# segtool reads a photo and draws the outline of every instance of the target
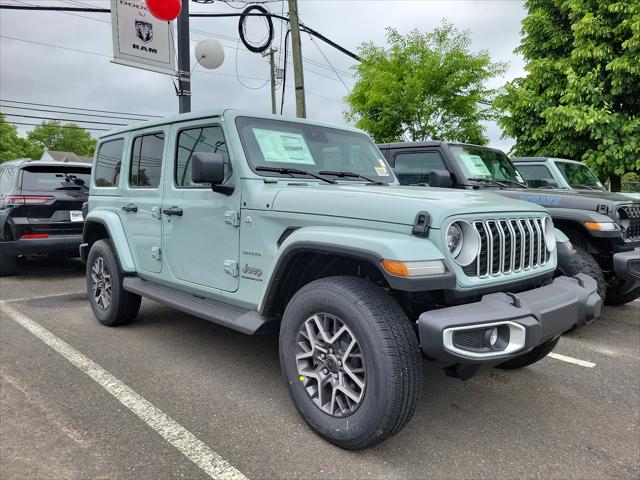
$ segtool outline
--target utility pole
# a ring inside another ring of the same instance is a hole
[[[189,1],[183,1],[181,12],[177,20],[177,43],[178,65],[178,83],[179,113],[186,113],[191,111],[191,92],[190,69],[190,46],[189,23]]]
[[[274,55],[276,51],[274,48],[270,48],[268,55],[269,55],[270,72],[271,84],[271,93],[272,113],[275,114],[277,113],[276,106],[276,79],[275,62]]]
[[[301,42],[297,0],[288,0],[290,24],[291,28],[294,75],[296,102],[296,113],[297,117],[306,118],[306,110],[304,90],[304,80],[301,47]]]

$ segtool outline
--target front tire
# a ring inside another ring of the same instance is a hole
[[[313,430],[330,442],[344,449],[363,449],[381,442],[401,430],[414,413],[422,382],[422,363],[417,338],[406,315],[394,299],[371,282],[357,277],[329,277],[312,282],[303,287],[293,296],[285,311],[280,332],[280,359],[283,376],[288,385],[290,395],[301,416]]]
[[[595,279],[596,281],[598,294],[604,302],[607,295],[607,284],[604,275],[600,266],[594,257],[581,247],[575,246],[576,254],[571,257],[570,260],[562,262],[559,261],[556,272],[569,277],[575,276],[579,273],[583,273]]]
[[[87,259],[86,282],[89,302],[95,316],[100,323],[107,326],[114,326],[129,323],[136,317],[140,307],[141,296],[126,291],[123,287],[123,280],[124,276],[120,268],[111,244],[108,240],[98,240],[92,246]]]
[[[559,338],[555,338],[541,344],[530,351],[507,361],[496,366],[496,368],[508,370],[518,369],[526,367],[540,361],[553,351],[559,340]]]

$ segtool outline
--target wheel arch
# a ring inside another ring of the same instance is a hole
[[[134,260],[124,230],[121,220],[116,213],[105,211],[99,212],[90,212],[85,221],[83,232],[83,244],[87,245],[83,250],[83,258],[87,255],[93,243],[101,239],[109,239],[113,247],[117,259],[123,272],[128,273],[132,273],[136,271]]]

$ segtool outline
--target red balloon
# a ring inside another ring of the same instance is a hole
[[[165,21],[172,21],[177,18],[181,11],[182,5],[182,0],[146,0],[147,7],[150,13],[157,19]]]

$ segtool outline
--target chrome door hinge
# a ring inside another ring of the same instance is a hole
[[[151,210],[152,217],[155,219],[160,220],[162,219],[161,207],[153,207]]]
[[[237,261],[231,260],[225,260],[224,264],[224,268],[225,272],[230,274],[231,276],[235,277],[239,276],[239,266]]]
[[[157,260],[160,261],[162,258],[162,251],[160,247],[152,247],[151,252],[152,257]]]
[[[225,223],[233,225],[235,227],[239,227],[241,223],[240,220],[240,212],[238,211],[229,211],[225,212]]]

